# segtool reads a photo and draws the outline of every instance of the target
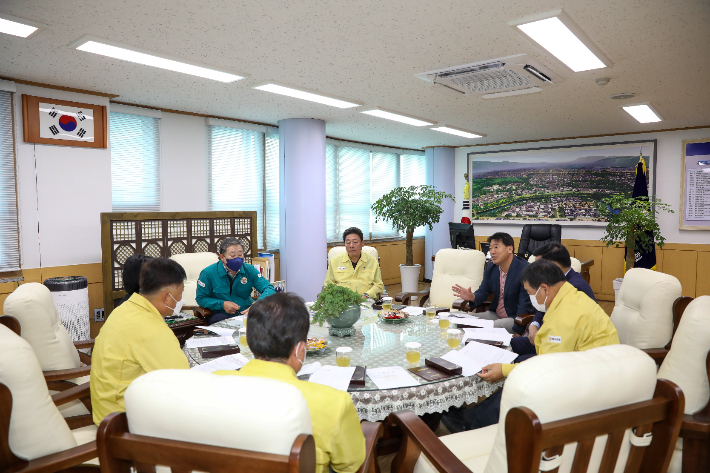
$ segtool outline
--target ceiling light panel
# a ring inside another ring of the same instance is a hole
[[[532,39],[575,72],[579,72],[602,68],[612,65],[602,52],[566,14],[559,9],[537,18],[526,20],[521,20],[509,23],[523,33]]]
[[[0,14],[0,33],[7,34],[24,38],[27,38],[37,33],[47,26],[35,22],[12,16],[13,15]]]
[[[640,104],[636,105],[623,106],[622,108],[640,123],[650,123],[663,121],[658,114],[649,104]]]
[[[318,103],[343,109],[348,108],[357,107],[361,105],[356,103],[346,101],[301,90],[271,83],[255,87],[253,89],[269,92]]]
[[[245,76],[226,72],[186,61],[175,59],[130,47],[103,40],[84,37],[69,45],[69,47],[82,51],[153,67],[173,71],[226,83],[233,82],[245,78]]]
[[[380,109],[373,109],[360,112],[362,113],[386,119],[403,123],[414,126],[427,126],[434,125],[437,123],[433,122],[425,121],[421,119],[384,110]]]
[[[455,128],[444,126],[439,127],[431,128],[433,130],[454,135],[466,138],[472,139],[477,138],[481,138],[485,135],[478,134],[470,132]]]

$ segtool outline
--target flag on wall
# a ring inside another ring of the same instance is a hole
[[[94,118],[92,109],[83,109],[61,105],[39,102],[40,138],[50,138],[74,141],[83,141],[94,142]]]
[[[636,174],[634,186],[632,193],[632,198],[643,197],[648,198],[647,175],[647,169],[643,157],[642,152],[640,152],[638,164],[636,166]],[[636,249],[634,267],[656,270],[656,262],[655,243],[653,249],[650,251],[646,252],[640,249]],[[652,231],[648,231],[647,234],[653,241],[654,235]],[[625,251],[625,257],[628,250],[627,248]],[[623,266],[627,266],[625,262]]]

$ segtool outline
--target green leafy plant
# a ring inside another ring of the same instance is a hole
[[[364,297],[356,292],[344,287],[329,282],[320,293],[312,308],[314,313],[311,324],[318,323],[321,327],[324,321],[330,317],[339,317],[340,313],[350,308],[353,304],[357,305],[364,300]]]
[[[659,198],[650,199],[646,197],[634,197],[619,195],[614,195],[597,202],[596,206],[602,219],[607,220],[606,233],[600,240],[606,243],[607,247],[611,246],[620,247],[621,243],[627,248],[626,257],[626,271],[634,267],[635,257],[636,252],[651,252],[655,244],[662,248],[666,239],[661,235],[656,216],[661,211],[674,212],[668,204],[662,203]]]
[[[438,223],[443,212],[441,205],[444,199],[448,198],[455,202],[454,196],[442,191],[437,191],[436,187],[431,185],[421,185],[419,186],[397,187],[377,200],[371,207],[376,217],[376,222],[381,220],[390,222],[397,231],[406,232],[406,266],[413,266],[413,260],[412,241],[415,228],[426,225],[432,230],[433,224]]]

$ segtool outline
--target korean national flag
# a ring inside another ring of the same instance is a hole
[[[40,137],[65,140],[76,141],[94,142],[94,118],[92,109],[83,109],[61,105],[56,105],[40,102],[39,107],[40,129]]]

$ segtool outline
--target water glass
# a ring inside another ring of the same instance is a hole
[[[421,344],[417,342],[409,342],[405,344],[406,350],[406,354],[405,354],[407,362],[413,365],[419,363],[421,356]]]
[[[448,315],[444,315],[443,313],[439,315],[439,327],[442,329],[448,329],[450,323]]]
[[[352,348],[348,347],[340,347],[336,349],[336,365],[340,367],[349,367],[350,365]]]
[[[382,300],[382,309],[383,311],[387,311],[392,310],[393,301],[393,297],[383,297]]]
[[[247,330],[245,327],[243,327],[239,329],[239,344],[244,347],[248,347],[247,338],[246,334]]]
[[[463,333],[460,329],[447,329],[447,344],[450,348],[455,349],[459,347],[462,339]]]

